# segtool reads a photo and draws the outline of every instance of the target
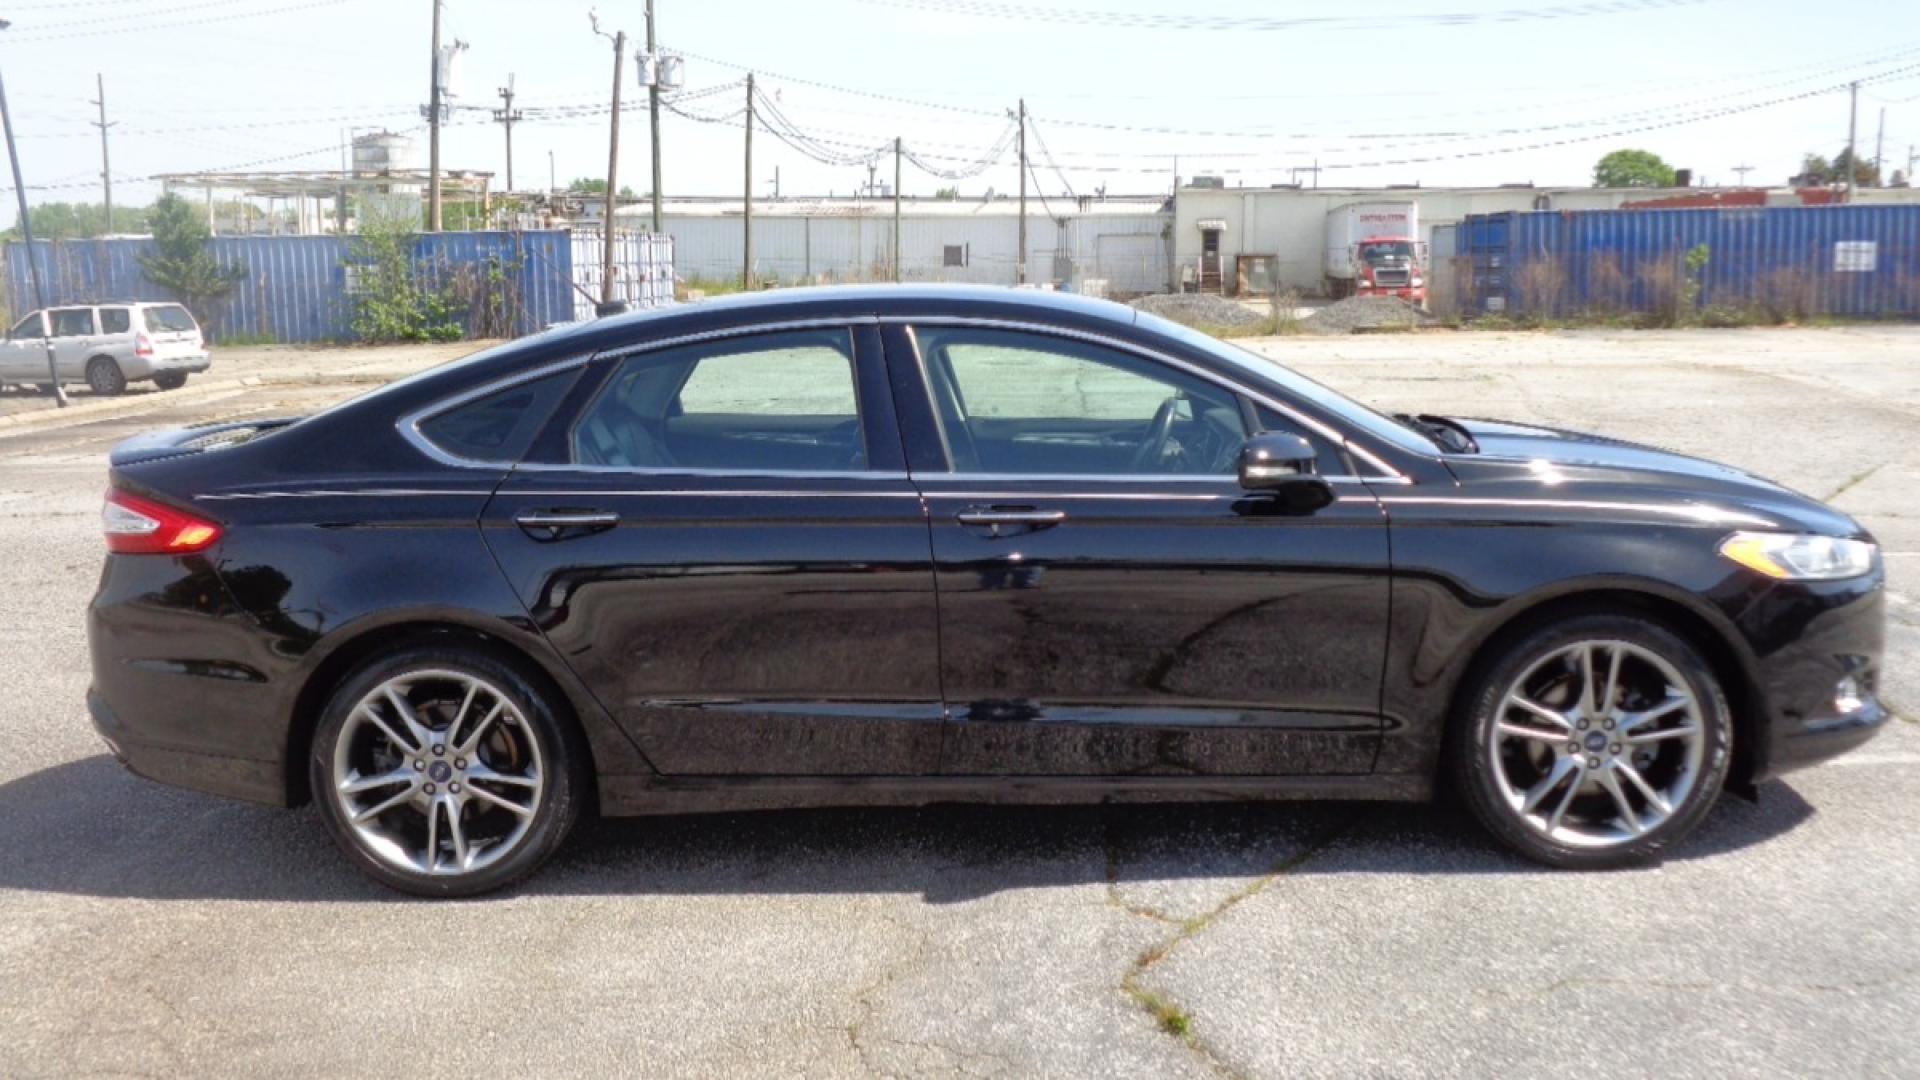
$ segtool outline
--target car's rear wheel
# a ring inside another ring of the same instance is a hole
[[[126,389],[127,381],[118,364],[110,357],[101,356],[90,359],[85,371],[88,386],[95,394],[111,396],[121,394]]]
[[[158,389],[164,391],[176,390],[184,386],[189,376],[182,372],[168,372],[155,375],[153,381]]]
[[[364,665],[335,690],[317,728],[310,758],[310,781],[328,830],[359,869],[390,887],[424,896],[468,896],[500,888],[530,874],[558,848],[576,820],[588,780],[584,746],[559,703],[514,666],[487,652],[457,647],[426,646],[407,649]]]
[[[1732,738],[1731,712],[1713,671],[1694,646],[1662,624],[1627,616],[1585,615],[1547,625],[1519,638],[1483,669],[1467,700],[1468,712],[1456,725],[1451,749],[1456,781],[1474,812],[1494,835],[1524,855],[1552,866],[1602,868],[1649,862],[1697,827],[1718,797],[1729,767]]]

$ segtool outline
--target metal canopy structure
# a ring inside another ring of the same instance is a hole
[[[418,201],[431,180],[428,169],[396,168],[375,170],[339,170],[173,173],[156,175],[164,193],[205,199],[214,233],[318,234],[348,230],[349,207],[380,202],[392,207]],[[479,203],[483,216],[490,208],[492,172],[473,170],[441,170],[440,179],[444,195],[454,202]],[[236,201],[249,204],[251,211],[238,211],[230,205]],[[256,202],[265,201],[264,212]]]

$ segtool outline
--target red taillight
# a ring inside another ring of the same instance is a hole
[[[154,347],[151,339],[144,334],[139,334],[136,338],[134,351],[136,356],[150,359],[154,354]]]
[[[223,533],[221,527],[213,521],[118,490],[108,492],[103,510],[103,526],[108,549],[118,554],[187,554],[202,551],[217,543]]]

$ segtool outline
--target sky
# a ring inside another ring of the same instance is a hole
[[[908,150],[901,186],[911,196],[954,185],[965,198],[1017,188],[1013,149],[983,168],[1025,97],[1035,194],[1165,194],[1174,175],[1221,174],[1229,186],[1299,182],[1324,185],[1585,185],[1599,156],[1618,147],[1646,147],[1709,182],[1782,183],[1809,150],[1832,156],[1847,141],[1848,81],[1860,78],[1860,153],[1872,156],[1883,107],[1887,168],[1905,167],[1911,144],[1920,144],[1920,4],[1879,0],[1428,0],[1233,2],[1226,0],[657,0],[660,50],[686,56],[686,86],[661,125],[666,194],[739,197],[744,186],[741,80],[750,69],[778,116],[755,131],[753,173],[757,194],[794,196],[854,193],[870,176],[891,182],[894,137]],[[415,132],[422,166],[427,148],[420,112],[429,87],[432,0],[25,0],[1,5],[0,59],[30,201],[100,199],[95,73],[104,74],[116,204],[145,203],[157,195],[156,172],[338,168],[349,129]],[[606,174],[613,43],[593,32],[587,3],[568,0],[444,0],[445,37],[469,43],[455,70],[455,120],[443,130],[444,167],[505,173],[503,131],[490,115],[511,72],[526,119],[514,129],[516,187],[540,190],[554,181]],[[619,182],[649,191],[646,95],[626,66]],[[629,57],[645,37],[642,0],[602,0],[601,27],[630,34]]]

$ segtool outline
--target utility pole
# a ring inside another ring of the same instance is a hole
[[[742,289],[751,289],[753,180],[752,145],[755,116],[754,102],[755,88],[754,74],[749,72],[746,79],[745,136],[745,181],[744,196]]]
[[[658,57],[656,49],[654,0],[647,0],[645,9],[646,45],[649,56],[654,62],[654,78],[649,88],[651,163],[651,207],[652,211],[651,230],[656,235],[663,232],[662,160],[660,137],[660,86]]]
[[[50,388],[59,407],[65,408],[68,403],[58,378],[52,341],[48,333],[46,302],[32,235],[26,191],[24,186],[3,82],[0,82],[0,126],[4,126],[4,132],[18,204],[20,229],[27,248],[26,255],[36,308],[41,314],[42,339],[46,354]],[[6,20],[0,18],[0,30],[7,29],[11,24]]]
[[[901,261],[901,215],[902,139],[897,135],[894,143],[895,173],[894,177],[892,247],[893,280],[897,283],[902,278]]]
[[[108,146],[108,128],[114,125],[107,122],[106,115],[103,76],[97,73],[97,87],[99,96],[93,103],[98,107],[100,119],[92,124],[100,130],[102,163],[101,178],[103,182],[105,215],[106,220],[105,233],[110,234],[114,233],[113,209]],[[1884,109],[1882,115],[1884,121]]]
[[[1847,148],[1847,163],[1845,171],[1845,195],[1843,201],[1847,203],[1853,202],[1855,187],[1855,175],[1857,171],[1857,158],[1856,147],[1858,80],[1850,83],[1850,103],[1849,132]]]
[[[1743,164],[1730,168],[1739,176],[1739,184],[1744,187],[1746,183],[1746,177],[1749,172],[1754,171],[1755,167],[1750,165]]]
[[[1878,124],[1876,139],[1876,150],[1874,161],[1876,180],[1879,185],[1884,185],[1883,162],[1882,154],[1884,143],[1885,119],[1886,107],[1882,106],[1879,111]]]
[[[613,35],[614,53],[609,157],[603,219],[602,290],[602,303],[611,303],[614,298],[615,283],[614,276],[615,221],[617,204],[620,112],[625,40],[624,30]]]
[[[514,191],[513,166],[512,129],[514,123],[521,119],[522,115],[513,108],[515,93],[515,76],[510,72],[506,86],[499,89],[498,93],[503,101],[503,109],[494,111],[494,119],[503,124],[505,130],[506,176],[506,188],[508,192]]]
[[[442,230],[442,197],[440,173],[440,135],[442,104],[441,36],[443,0],[429,0],[432,4],[432,40],[431,83],[429,101],[430,148],[429,209],[428,230],[436,233]]]
[[[1019,102],[1017,120],[1019,125],[1018,140],[1019,193],[1018,220],[1018,259],[1016,267],[1016,284],[1024,284],[1027,279],[1027,254],[1028,246],[1026,210],[1027,198],[1026,110],[1023,97]]]

